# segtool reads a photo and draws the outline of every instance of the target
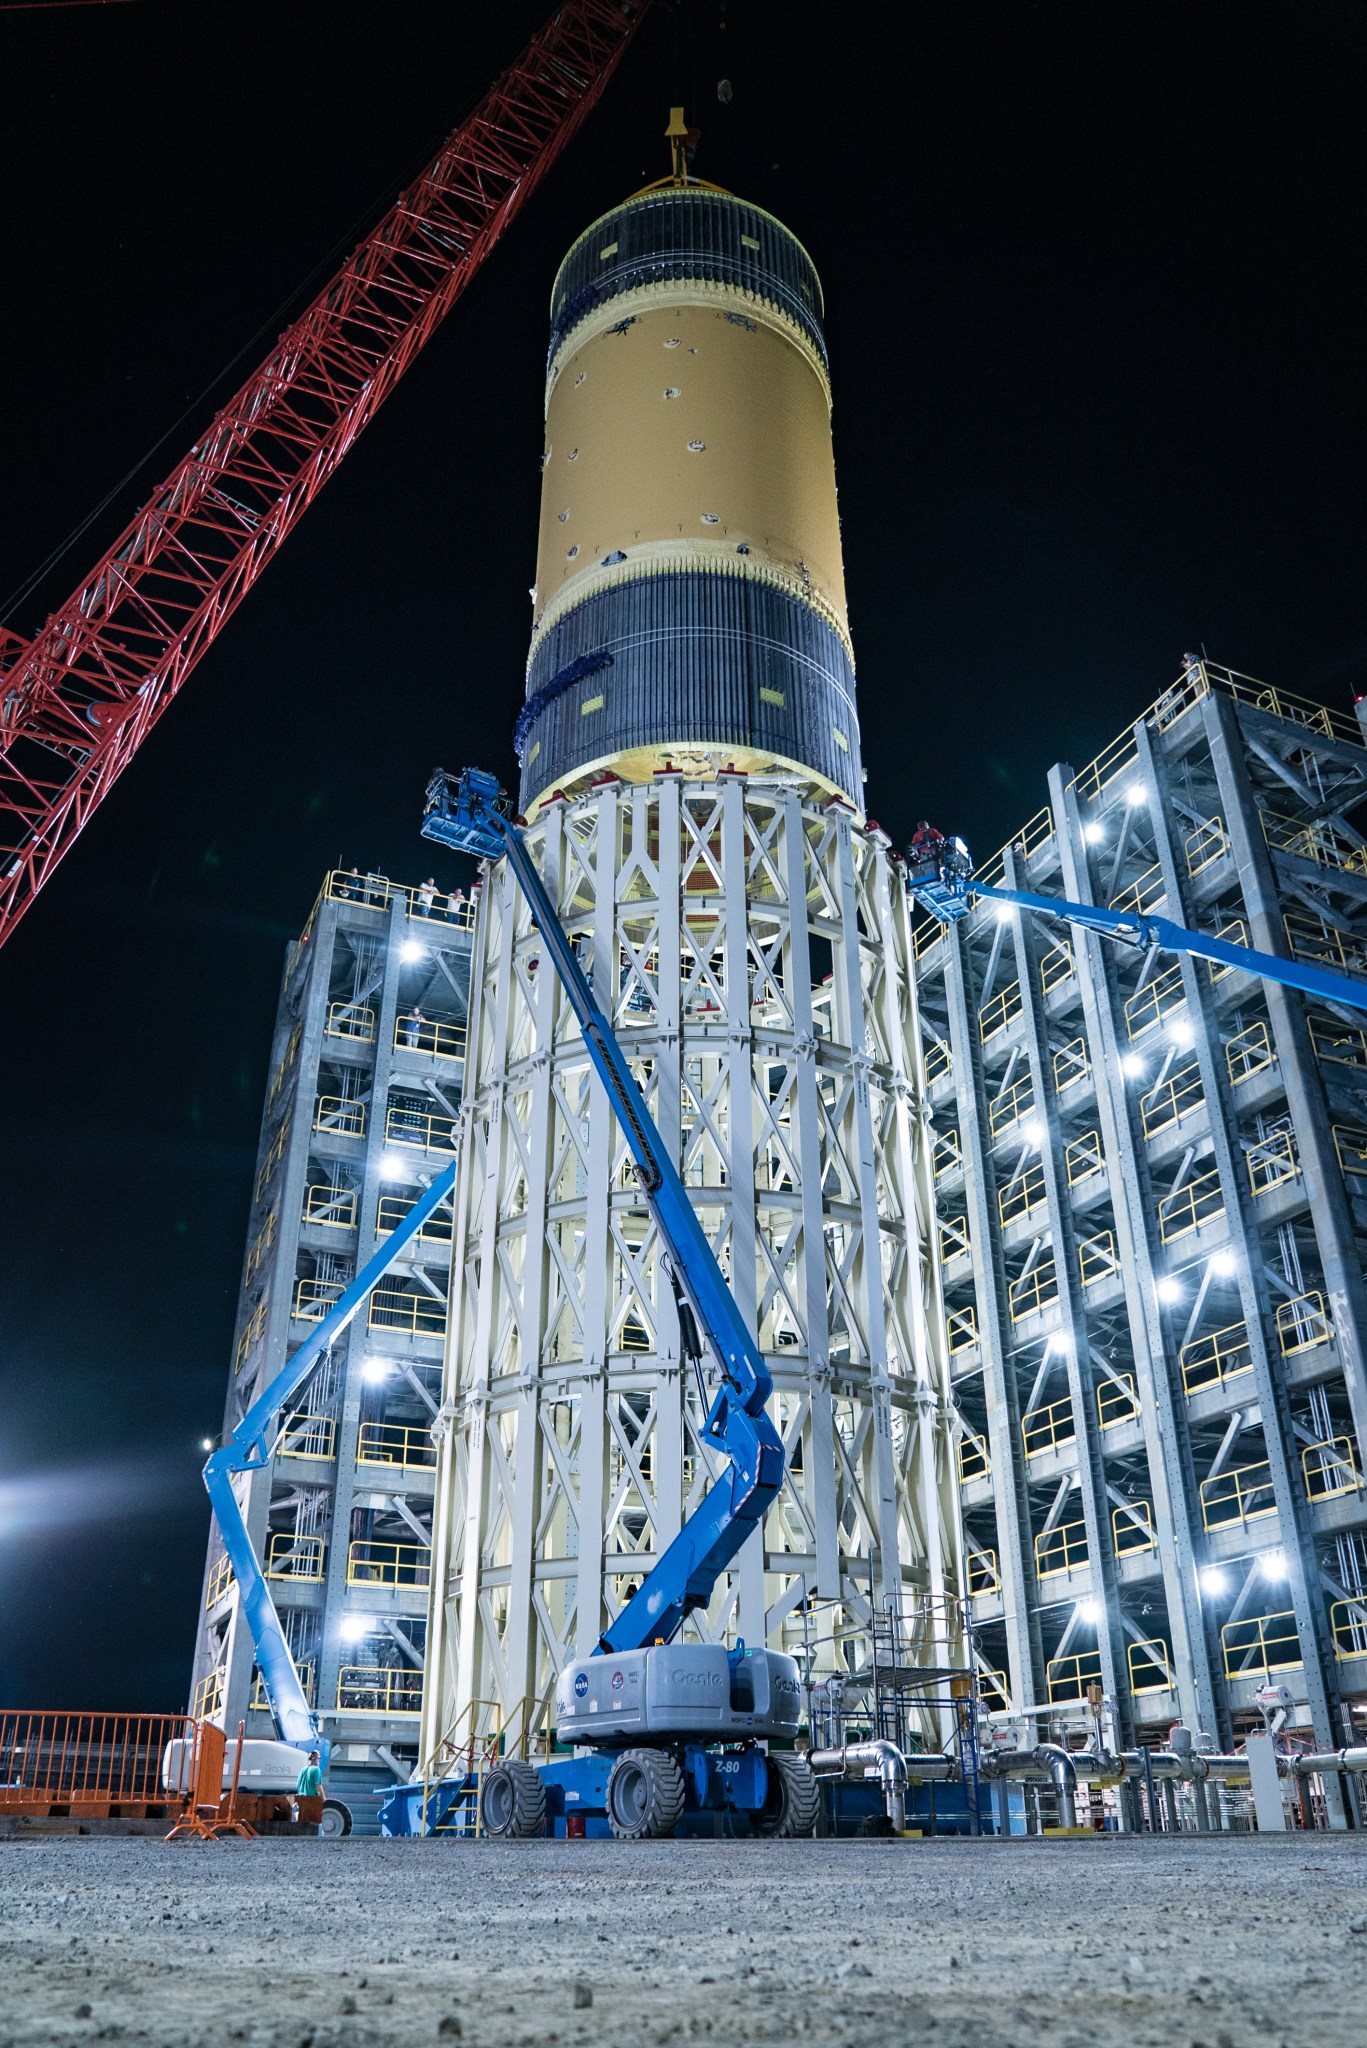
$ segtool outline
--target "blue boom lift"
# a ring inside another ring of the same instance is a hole
[[[1162,952],[1186,954],[1247,972],[1334,1004],[1367,1010],[1367,986],[1328,970],[1237,945],[1146,913],[1125,912],[1022,891],[998,888],[974,880],[972,860],[963,839],[931,834],[912,844],[907,854],[907,885],[916,902],[947,926],[964,918],[976,898],[1000,902],[1089,929],[1117,943],[1144,951],[1151,958]]]

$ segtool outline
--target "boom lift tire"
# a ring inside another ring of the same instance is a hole
[[[318,1835],[325,1839],[339,1839],[352,1833],[352,1816],[348,1807],[340,1801],[329,1798],[324,1800],[322,1814],[318,1827]]]
[[[752,1829],[761,1836],[808,1837],[812,1835],[820,1811],[820,1793],[818,1781],[805,1757],[782,1751],[770,1751],[767,1756],[768,1786],[764,1805],[760,1812],[751,1816]]]
[[[514,1758],[496,1763],[487,1773],[480,1795],[480,1815],[484,1834],[495,1839],[531,1838],[543,1833],[546,1814],[546,1790],[534,1766],[523,1760]]]
[[[671,1837],[684,1809],[685,1787],[682,1771],[671,1755],[661,1750],[645,1748],[625,1750],[614,1765],[608,1781],[606,1799],[609,1824],[614,1837],[628,1841]]]

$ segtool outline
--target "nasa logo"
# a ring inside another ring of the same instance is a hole
[[[620,1691],[624,1683],[624,1677],[622,1671],[618,1670],[613,1672],[611,1679],[611,1686],[614,1691]]]
[[[589,1688],[589,1684],[586,1674],[582,1673],[576,1675],[574,1682],[574,1691],[577,1697],[581,1699],[587,1695]]]

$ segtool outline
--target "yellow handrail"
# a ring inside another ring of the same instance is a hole
[[[1090,802],[1103,793],[1137,760],[1137,748],[1133,729],[1126,729],[1075,777],[1073,786],[1081,803]]]
[[[1064,1157],[1068,1185],[1073,1188],[1104,1171],[1105,1164],[1101,1134],[1098,1129],[1084,1131],[1066,1147]]]
[[[372,1330],[395,1330],[418,1336],[436,1337],[445,1334],[448,1303],[424,1292],[410,1291],[398,1286],[376,1287],[370,1298],[367,1327]]]
[[[1228,1041],[1225,1048],[1227,1068],[1231,1085],[1236,1087],[1273,1065],[1277,1057],[1266,1022],[1260,1019]]]
[[[1225,1674],[1230,1679],[1298,1667],[1303,1663],[1293,1611],[1282,1611],[1275,1614],[1228,1622],[1221,1628],[1221,1637]]]
[[[357,1465],[371,1465],[431,1468],[437,1464],[437,1452],[428,1427],[371,1421],[361,1423],[358,1430]]]
[[[1203,1105],[1204,1098],[1198,1061],[1194,1057],[1185,1062],[1162,1082],[1140,1097],[1139,1103],[1143,1135],[1151,1139]]]
[[[321,1280],[308,1275],[297,1279],[292,1309],[294,1318],[312,1321],[322,1321],[350,1284],[350,1279]]]
[[[376,1035],[376,1018],[373,1008],[352,1002],[337,1001],[329,1005],[324,1035],[365,1043],[373,1042]]]
[[[401,1014],[395,1018],[393,1043],[396,1050],[415,1050],[435,1057],[453,1060],[465,1059],[467,1038],[466,1027],[462,1024],[446,1020],[415,1018],[410,1014]]]
[[[1141,1412],[1135,1377],[1129,1374],[1121,1374],[1122,1385],[1109,1378],[1098,1380],[1095,1390],[1099,1427],[1104,1430],[1139,1419]]]
[[[967,1429],[959,1441],[957,1455],[959,1482],[965,1484],[976,1479],[990,1476],[991,1468],[990,1454],[986,1440]]]
[[[1024,1456],[1029,1460],[1076,1439],[1076,1426],[1070,1397],[1066,1395],[1023,1416],[1020,1425]]]
[[[391,1234],[403,1221],[414,1206],[418,1197],[405,1194],[388,1194],[381,1196],[377,1205],[375,1232],[377,1238]],[[411,1242],[450,1245],[453,1235],[453,1219],[449,1208],[443,1208],[431,1215],[414,1235]]]
[[[973,1305],[946,1310],[947,1350],[950,1357],[975,1346],[979,1340],[976,1311]]]
[[[1158,1201],[1157,1209],[1161,1242],[1171,1243],[1222,1217],[1226,1211],[1218,1168],[1213,1168]]]
[[[1336,1125],[1332,1126],[1335,1147],[1341,1170],[1347,1175],[1358,1177],[1367,1176],[1367,1132],[1355,1128]]]
[[[427,1545],[370,1539],[355,1539],[349,1545],[347,1563],[347,1583],[423,1588],[429,1584],[431,1553]]]
[[[1186,1000],[1181,963],[1177,962],[1160,972],[1125,1001],[1124,1010],[1128,1035],[1131,1041],[1140,1039],[1186,1005]]]
[[[988,1109],[990,1131],[994,1137],[999,1136],[1016,1125],[1035,1108],[1033,1083],[1028,1073],[1004,1091],[989,1100]]]
[[[1072,946],[1064,940],[1042,956],[1039,965],[1040,992],[1046,997],[1055,989],[1074,976],[1076,972],[1076,961]]]
[[[422,1704],[423,1672],[413,1667],[353,1666],[339,1668],[336,1703],[338,1711],[390,1715],[420,1713]]]
[[[1235,918],[1219,927],[1214,936],[1225,941],[1232,946],[1248,947],[1249,934],[1246,922],[1241,918]],[[1230,975],[1248,971],[1226,962],[1213,961],[1206,963],[1209,981],[1214,985]]]
[[[1156,1531],[1154,1526],[1152,1504],[1144,1499],[1137,1499],[1122,1507],[1116,1506],[1112,1512],[1113,1547],[1117,1558],[1145,1553],[1157,1547]]]
[[[218,1558],[208,1574],[206,1585],[205,1606],[206,1611],[211,1610],[226,1594],[235,1581],[235,1576],[230,1559],[225,1553]]]
[[[354,1227],[357,1219],[357,1192],[351,1188],[335,1188],[325,1183],[311,1183],[306,1187],[301,1222],[318,1227],[348,1229]]]
[[[1221,817],[1213,816],[1187,835],[1184,847],[1188,876],[1194,878],[1230,851],[1230,841]]]
[[[273,1206],[269,1211],[249,1249],[245,1263],[244,1285],[250,1281],[263,1262],[275,1239],[277,1229],[278,1211]]]
[[[1043,1254],[1034,1267],[1008,1284],[1008,1305],[1012,1322],[1017,1323],[1052,1306],[1059,1298],[1059,1286],[1053,1253]]]
[[[235,1372],[240,1373],[263,1333],[266,1325],[269,1295],[265,1295],[257,1306],[239,1337],[235,1352]]]
[[[1003,1227],[1030,1215],[1047,1201],[1047,1184],[1043,1166],[1035,1162],[998,1190],[997,1201],[1000,1221]]]
[[[1349,1436],[1339,1435],[1319,1441],[1303,1449],[1302,1460],[1307,1499],[1319,1500],[1361,1490],[1364,1483],[1362,1474],[1358,1467],[1356,1445]]]
[[[1305,822],[1264,809],[1260,814],[1264,839],[1271,848],[1320,865],[1355,874],[1367,872],[1364,850],[1328,819],[1316,819]]]
[[[1152,911],[1164,900],[1166,888],[1160,863],[1156,862],[1111,900],[1109,907],[1112,911],[1122,912],[1131,911],[1142,914]]]
[[[1321,1061],[1367,1070],[1367,1031],[1341,1023],[1337,1020],[1311,1015],[1308,1021],[1313,1050]]]
[[[946,1261],[968,1253],[970,1249],[969,1224],[966,1216],[952,1216],[944,1219],[939,1226],[939,1249],[941,1261]]]
[[[1053,1068],[1055,1093],[1060,1096],[1089,1077],[1091,1073],[1090,1057],[1085,1038],[1079,1036],[1054,1053]]]
[[[1036,1573],[1039,1579],[1062,1575],[1089,1562],[1085,1523],[1081,1517],[1041,1533],[1035,1540]]]
[[[1334,1341],[1335,1332],[1323,1294],[1318,1291],[1312,1291],[1282,1303],[1277,1308],[1275,1318],[1281,1356],[1292,1356]]]
[[[980,1042],[985,1045],[1008,1028],[1023,1011],[1023,1001],[1019,981],[1012,981],[979,1010],[978,1017]]]
[[[932,1152],[932,1166],[934,1178],[939,1180],[963,1165],[959,1133],[957,1129],[950,1129],[938,1134],[935,1139]]]
[[[317,1583],[323,1579],[327,1538],[319,1535],[298,1535],[288,1531],[271,1531],[267,1540],[265,1577]]]
[[[457,1119],[452,1116],[423,1112],[398,1106],[390,1106],[387,1113],[385,1131],[386,1140],[389,1144],[423,1150],[441,1150],[452,1151],[456,1149]]]
[[[277,1458],[286,1457],[329,1460],[335,1456],[336,1420],[331,1415],[301,1413],[289,1414],[275,1447],[274,1454]]]
[[[966,1554],[967,1591],[970,1597],[993,1596],[1000,1593],[1001,1585],[998,1563],[998,1553],[994,1550],[977,1550],[970,1547]]]
[[[1367,975],[1367,943],[1353,934],[1340,931],[1315,915],[1302,911],[1284,911],[1283,919],[1288,945],[1293,958],[1323,965],[1353,975]]]
[[[928,1087],[952,1071],[952,1050],[948,1042],[943,1040],[931,1040],[926,1043],[923,1061],[924,1083]]]
[[[1175,1678],[1172,1670],[1170,1645],[1162,1637],[1129,1642],[1127,1653],[1131,1693],[1137,1695],[1172,1690],[1175,1686]]]
[[[1194,1339],[1183,1347],[1179,1355],[1185,1393],[1190,1396],[1253,1370],[1253,1364],[1246,1323],[1240,1321]]]
[[[190,1717],[197,1721],[213,1719],[223,1708],[226,1690],[226,1666],[220,1665],[203,1677],[194,1689]]]
[[[315,1668],[313,1660],[300,1664],[295,1664],[305,1698],[310,1705],[315,1704]],[[262,1675],[258,1670],[254,1678],[250,1699],[251,1708],[259,1710],[270,1710],[270,1702]]]
[[[367,1116],[366,1104],[362,1100],[322,1094],[316,1101],[313,1130],[336,1136],[353,1137],[365,1137]]]
[[[1338,1600],[1330,1607],[1330,1623],[1336,1658],[1340,1661],[1367,1656],[1367,1603],[1362,1600]]]
[[[1089,1685],[1102,1683],[1102,1669],[1100,1651],[1094,1648],[1052,1659],[1046,1663],[1046,1686],[1048,1699],[1051,1704],[1085,1699]]]
[[[284,1117],[260,1166],[254,1186],[254,1200],[261,1200],[282,1157],[287,1143],[292,1123],[292,1111]]]
[[[1208,1531],[1242,1525],[1277,1514],[1277,1509],[1269,1461],[1262,1460],[1229,1469],[1200,1483],[1199,1491],[1204,1528]]]
[[[1290,1130],[1284,1130],[1258,1142],[1256,1148],[1246,1153],[1246,1162],[1251,1191],[1255,1197],[1261,1196],[1297,1178],[1302,1171]]]
[[[1114,1235],[1110,1230],[1105,1230],[1085,1240],[1080,1241],[1077,1248],[1081,1286],[1085,1289],[1119,1275],[1120,1268]]]

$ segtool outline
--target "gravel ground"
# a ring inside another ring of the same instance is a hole
[[[918,1843],[873,1841],[500,1844],[273,1840],[205,1845],[80,1838],[0,1842],[0,2045],[115,2040],[199,2048],[240,2041],[290,2048],[395,2048],[460,2040],[466,2047],[815,2041],[827,2048],[1022,2048],[1038,2042],[1065,2048],[1315,2048],[1367,2039],[1367,1838],[1314,1836]]]

